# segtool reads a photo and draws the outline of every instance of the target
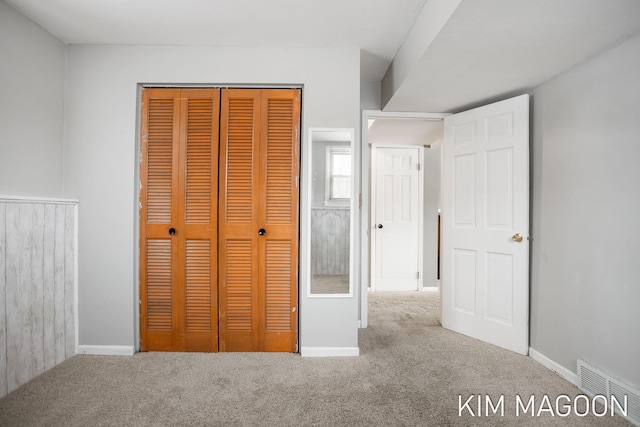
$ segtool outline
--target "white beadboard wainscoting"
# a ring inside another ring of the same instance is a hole
[[[349,208],[326,207],[328,208],[312,208],[311,213],[311,275],[349,275],[349,269],[350,212]]]
[[[78,202],[73,200],[35,199],[0,196],[0,397],[4,396],[44,372],[52,368],[75,354],[77,350],[77,222]]]

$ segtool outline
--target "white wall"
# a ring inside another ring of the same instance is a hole
[[[533,94],[532,176],[533,180],[532,227],[531,347],[571,371],[576,372],[576,358],[581,357],[608,373],[631,384],[640,385],[640,189],[640,34],[536,88]]]
[[[0,195],[58,197],[62,195],[62,159],[65,63],[65,45],[59,40],[8,5],[0,0]]]
[[[308,127],[334,127],[357,128],[359,124],[359,51],[355,49],[254,49],[214,47],[68,46],[68,76],[67,80],[64,161],[65,195],[80,199],[81,209],[79,228],[79,322],[80,345],[134,346],[137,334],[136,306],[138,285],[137,260],[137,235],[138,111],[137,92],[139,83],[178,84],[303,84],[302,177],[305,176]],[[307,283],[300,283],[301,347],[357,347],[357,297],[312,299],[306,297]],[[301,230],[307,230],[308,210],[307,199],[302,197]],[[300,277],[308,277],[306,259],[302,256]],[[308,245],[308,236],[302,236],[301,246]],[[302,181],[301,188],[308,188],[308,184]]]
[[[381,81],[360,81],[360,91],[361,101],[360,106],[361,110],[381,110]]]

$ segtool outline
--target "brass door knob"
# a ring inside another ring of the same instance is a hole
[[[522,234],[518,233],[517,233],[512,236],[512,240],[516,242],[522,242],[523,238]]]

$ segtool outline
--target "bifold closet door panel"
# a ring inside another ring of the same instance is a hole
[[[220,351],[295,351],[297,343],[297,274],[299,143],[300,90],[262,89],[224,89],[222,94],[221,133],[219,246],[220,250]]]
[[[177,246],[167,231],[177,222],[178,216],[177,208],[178,186],[177,174],[180,148],[178,144],[180,129],[179,125],[180,115],[179,89],[144,89],[142,96],[141,160],[140,217],[140,282],[141,350],[172,350],[177,342],[178,335],[176,314],[174,308],[174,298],[173,281],[176,274]]]
[[[300,91],[284,89],[264,90],[261,102],[262,118],[261,124],[260,181],[263,186],[259,194],[259,222],[267,232],[260,241],[260,265],[262,269],[259,274],[265,284],[260,289],[260,300],[264,305],[263,324],[260,333],[260,344],[264,351],[280,351],[291,352],[296,351],[298,332],[297,328],[298,314],[298,229],[300,138],[299,134],[300,120]]]
[[[259,351],[257,330],[259,326],[258,275],[258,243],[259,231],[257,213],[258,206],[259,178],[257,159],[259,154],[260,90],[242,89],[222,90],[222,102],[220,128],[220,153],[219,248],[220,296],[219,315],[220,331],[220,351]]]
[[[178,327],[185,337],[178,340],[181,351],[202,351],[213,352],[218,350],[217,251],[217,223],[219,123],[220,90],[210,89],[181,89],[181,155],[179,175],[181,179],[179,187],[180,194],[178,206],[179,218],[177,231],[180,261],[182,269],[180,278],[176,282],[178,286],[178,305],[182,311],[179,316]]]
[[[141,146],[141,211],[140,250],[141,350],[184,351],[217,351],[217,191],[219,89],[154,89],[143,90]]]

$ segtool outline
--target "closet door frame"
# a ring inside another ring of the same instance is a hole
[[[140,198],[141,174],[140,163],[142,159],[141,153],[142,95],[143,90],[149,88],[163,88],[170,89],[193,88],[201,89],[212,88],[220,89],[225,88],[274,89],[300,89],[299,121],[300,133],[299,137],[300,141],[299,151],[300,155],[299,168],[299,179],[302,180],[302,172],[307,166],[303,159],[305,143],[302,136],[304,111],[304,85],[298,84],[271,84],[265,85],[229,84],[172,84],[138,83],[136,98],[135,154],[134,183],[134,263],[133,267],[134,281],[134,301],[133,314],[134,332],[133,336],[134,342],[133,348],[134,352],[139,352],[141,347],[141,305],[140,246],[141,227],[140,218]],[[306,267],[302,253],[304,249],[304,242],[306,238],[301,232],[304,228],[305,219],[304,214],[305,210],[304,201],[306,196],[303,185],[299,185],[298,214],[299,230],[297,244],[298,273],[297,278],[297,296],[298,300],[297,309],[297,348],[295,352],[299,352],[299,344],[301,340],[301,300],[303,295],[300,291],[302,272]],[[131,354],[129,349],[123,348],[121,354]]]

